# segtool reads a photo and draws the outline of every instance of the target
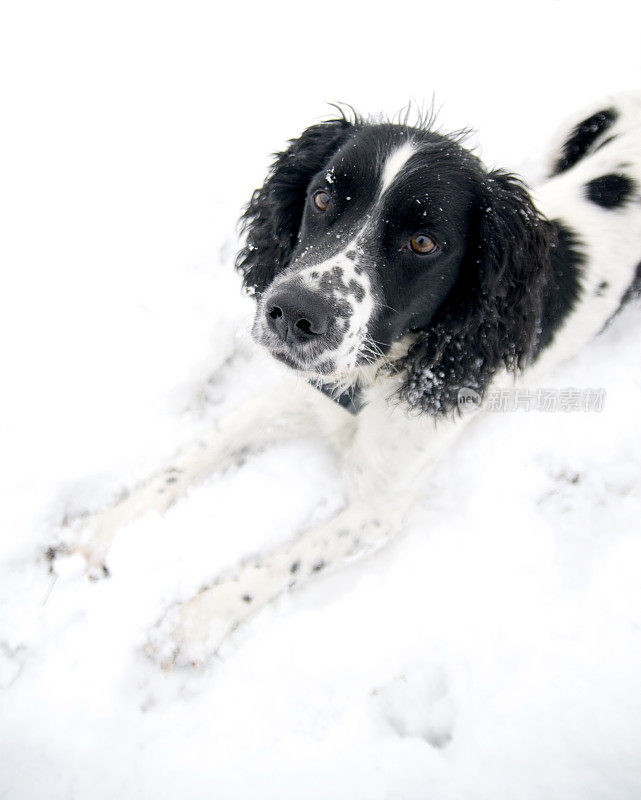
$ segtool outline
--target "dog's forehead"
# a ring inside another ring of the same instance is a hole
[[[380,180],[380,192],[381,194],[387,190],[399,176],[405,167],[417,151],[417,146],[410,140],[397,146],[384,156],[382,160]]]
[[[382,181],[387,187],[413,154],[421,147],[421,136],[419,131],[404,126],[381,124],[366,124],[356,128],[345,144],[334,155],[328,164],[327,177],[330,184],[335,179],[352,177],[360,181],[369,183]]]
[[[351,199],[365,201],[378,207],[389,206],[397,207],[413,203],[417,200],[435,201],[437,205],[449,204],[469,188],[470,156],[457,143],[436,133],[393,124],[366,124],[353,132],[352,136],[334,155],[319,177],[336,192],[348,192]]]

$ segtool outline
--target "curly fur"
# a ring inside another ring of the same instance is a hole
[[[273,279],[277,271],[287,267],[295,245],[300,225],[308,185],[312,178],[323,166],[330,154],[335,151],[344,139],[351,125],[344,116],[309,127],[298,139],[290,140],[288,149],[276,154],[264,185],[255,191],[241,219],[241,230],[247,234],[245,246],[240,250],[236,259],[236,268],[242,273],[244,289],[250,294],[260,296]]]
[[[456,409],[459,389],[468,387],[482,394],[494,374],[502,367],[513,371],[526,367],[533,358],[541,328],[543,305],[542,287],[551,279],[550,247],[556,237],[553,227],[535,208],[523,183],[513,175],[497,170],[486,175],[479,186],[479,196],[476,201],[469,254],[456,287],[431,323],[423,329],[405,357],[393,365],[407,374],[398,394],[411,406],[432,414],[446,413]]]

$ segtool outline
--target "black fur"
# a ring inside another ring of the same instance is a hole
[[[525,367],[535,356],[544,308],[542,291],[551,279],[550,246],[554,240],[554,230],[536,211],[523,184],[514,176],[499,171],[488,174],[479,187],[465,265],[456,287],[433,321],[421,333],[406,357],[399,364],[407,373],[400,395],[412,406],[432,414],[446,413],[457,409],[459,389],[470,388],[481,394],[497,370],[503,366],[512,371]]]
[[[614,124],[618,116],[614,108],[608,108],[600,111],[587,118],[576,126],[564,144],[562,155],[552,171],[552,175],[558,174],[565,171],[575,165],[588,151],[599,137]]]
[[[598,177],[588,182],[585,187],[586,195],[590,201],[604,208],[613,209],[624,205],[630,198],[635,188],[634,182],[628,176],[613,173]]]
[[[267,180],[263,186],[255,191],[241,220],[242,230],[247,232],[246,243],[236,258],[236,267],[243,274],[244,286],[249,293],[260,296],[273,279],[276,271],[287,266],[296,242],[306,197],[306,190],[312,178],[322,167],[331,153],[335,151],[345,137],[349,124],[346,119],[342,118],[318,124],[307,129],[300,138],[291,141],[288,149],[276,155]]]
[[[537,347],[537,354],[549,345],[555,333],[576,304],[581,292],[580,281],[585,259],[577,234],[557,220],[552,223],[556,233],[555,238],[551,245],[551,277],[542,290],[543,311]]]

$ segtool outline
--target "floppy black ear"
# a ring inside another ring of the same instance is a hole
[[[422,332],[403,363],[408,373],[401,392],[411,404],[431,413],[446,413],[457,408],[459,389],[470,388],[482,395],[493,375],[502,367],[514,372],[527,365],[535,354],[542,316],[543,290],[550,273],[550,251],[554,238],[552,226],[537,211],[524,184],[513,175],[498,170],[483,175],[479,180],[470,220],[468,248],[458,283],[429,327]]]
[[[542,313],[543,289],[549,277],[550,268],[550,251],[554,238],[552,226],[535,207],[528,191],[520,179],[508,173],[498,170],[487,175],[476,210],[478,220],[476,250],[470,253],[478,267],[478,299],[471,309],[471,323],[477,322],[483,335],[478,343],[479,351],[495,368],[503,364],[510,370],[528,365],[536,349]],[[474,264],[470,274],[475,275]]]
[[[245,245],[236,258],[236,268],[243,274],[243,284],[248,293],[260,295],[270,283],[277,271],[287,266],[295,245],[303,212],[307,188],[314,175],[321,170],[346,136],[350,123],[344,119],[337,119],[315,125],[305,130],[299,138],[291,141],[288,149],[277,154],[263,186],[255,191],[241,219],[243,231],[247,233]]]

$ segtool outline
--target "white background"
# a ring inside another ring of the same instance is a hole
[[[234,349],[245,353],[250,308],[232,271],[238,211],[262,179],[271,154],[308,125],[328,115],[330,101],[347,101],[365,114],[436,102],[444,129],[472,126],[485,161],[539,178],[546,139],[567,113],[607,92],[636,87],[641,65],[636,16],[629,2],[535,3],[102,3],[5,3],[0,14],[0,482],[0,798],[280,798],[393,799],[636,798],[641,794],[641,320],[638,303],[554,379],[555,385],[606,388],[604,413],[496,415],[474,426],[431,478],[406,534],[374,558],[321,580],[258,616],[204,671],[163,673],[140,653],[148,630],[165,608],[244,555],[283,540],[340,504],[340,488],[332,456],[321,443],[301,441],[272,449],[195,490],[164,517],[140,520],[115,541],[109,581],[91,585],[72,559],[54,583],[41,556],[67,516],[106,506],[248,392],[259,391],[271,368],[265,359],[241,355],[231,368],[219,368]]]

